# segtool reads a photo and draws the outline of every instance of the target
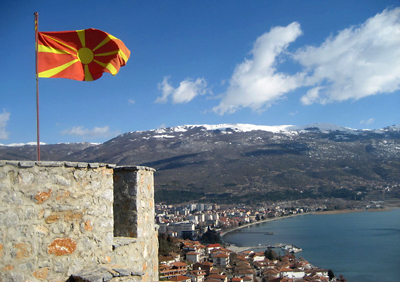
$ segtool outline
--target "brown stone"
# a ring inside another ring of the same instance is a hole
[[[105,258],[108,264],[109,263],[110,263],[112,259],[111,258],[110,256],[106,256],[106,258]]]
[[[70,192],[68,191],[59,191],[57,194],[56,200],[59,201],[65,199],[66,199],[70,196]]]
[[[48,224],[56,222],[59,220],[59,215],[54,214],[49,216],[45,219],[46,224],[47,223]]]
[[[30,246],[28,244],[24,243],[19,243],[15,245],[14,248],[17,249],[16,258],[16,259],[20,259],[25,258],[30,256]]]
[[[41,279],[46,279],[46,278],[48,274],[48,268],[46,267],[42,268],[41,268],[32,273],[33,276],[37,278],[43,280]]]
[[[69,212],[65,214],[64,219],[67,221],[71,221],[76,219],[80,219],[84,216],[83,215],[82,213],[75,213]]]
[[[4,250],[3,244],[0,244],[0,259],[3,255],[3,248]]]
[[[48,199],[51,195],[52,191],[50,188],[48,192],[38,192],[38,193],[35,197],[36,201],[37,199],[37,204],[40,204],[47,200],[48,200]]]
[[[143,262],[143,271],[146,271],[147,269],[147,263],[145,262]]]
[[[92,231],[93,227],[93,226],[92,222],[88,220],[89,221],[85,221],[84,225],[84,229],[87,231]]]
[[[48,253],[50,254],[54,254],[57,256],[65,255],[68,254],[72,254],[76,249],[77,245],[75,241],[69,238],[56,238],[48,247]]]
[[[3,266],[2,270],[5,271],[14,269],[14,266],[10,265],[8,265],[4,267]]]
[[[38,218],[40,219],[44,217],[45,210],[43,208],[38,214]]]

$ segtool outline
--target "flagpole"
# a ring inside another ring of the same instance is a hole
[[[35,62],[36,82],[36,110],[37,130],[37,161],[40,161],[40,147],[39,120],[39,89],[38,68],[38,12],[34,12],[35,24]]]

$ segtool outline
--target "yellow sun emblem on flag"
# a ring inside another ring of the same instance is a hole
[[[113,76],[117,74],[121,66],[125,65],[129,58],[130,52],[121,40],[105,32],[95,29],[88,29],[84,30],[55,32],[38,32],[38,76],[52,78],[66,78],[84,81],[92,81],[101,77],[104,72],[110,72]]]

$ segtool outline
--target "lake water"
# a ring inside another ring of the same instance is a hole
[[[395,282],[400,281],[400,209],[394,209],[390,211],[370,212],[363,212],[325,215],[309,214],[272,221],[245,228],[241,231],[232,232],[224,236],[224,241],[239,246],[256,246],[260,244],[265,245],[278,243],[293,244],[303,249],[296,257],[302,257],[314,265],[326,269],[331,269],[337,278],[341,274],[350,282]],[[266,235],[265,232],[273,232],[273,235]],[[249,232],[258,232],[253,234]]]

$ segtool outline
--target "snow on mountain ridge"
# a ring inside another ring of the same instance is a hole
[[[357,130],[351,128],[339,126],[334,124],[326,123],[315,123],[311,124],[303,126],[299,126],[295,129],[298,131],[303,131],[307,129],[313,128],[317,128],[320,131],[326,133],[332,131],[340,131],[344,132],[353,133],[355,134]]]
[[[316,123],[304,126],[287,125],[269,126],[265,125],[243,124],[218,124],[212,125],[208,124],[188,125],[183,125],[174,127],[164,128],[154,130],[155,133],[160,134],[164,133],[183,132],[196,128],[203,128],[204,131],[208,130],[211,131],[217,130],[226,131],[229,129],[235,132],[247,132],[259,130],[264,131],[275,133],[284,133],[303,132],[309,129],[313,128],[317,129],[322,132],[337,131],[342,131],[350,133],[356,133],[357,130],[349,128],[343,127],[337,125],[325,123]]]
[[[210,131],[217,130],[226,131],[228,128],[236,132],[247,132],[257,130],[267,131],[276,133],[281,132],[293,131],[296,127],[292,125],[268,126],[264,125],[242,124],[218,124],[214,125],[206,124],[200,124],[198,125],[185,125],[167,128],[164,128],[155,130],[157,134],[168,132],[185,132],[192,129],[197,128],[203,128]]]

